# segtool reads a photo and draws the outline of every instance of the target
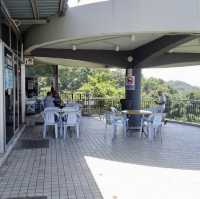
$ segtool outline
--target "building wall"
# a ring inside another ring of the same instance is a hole
[[[23,126],[24,118],[24,104],[21,102],[24,102],[24,97],[21,85],[23,85],[23,71],[21,67],[22,60],[21,59],[21,39],[16,36],[14,32],[5,19],[0,21],[0,33],[1,31],[0,38],[0,94],[1,92],[0,99],[0,153],[4,153],[7,149],[7,147],[11,140],[15,139],[18,133]],[[6,74],[8,70],[9,70],[10,77],[12,76],[13,80],[11,81],[12,87],[11,89],[7,87],[9,82]],[[7,64],[5,58],[9,53],[11,65],[10,70],[8,68],[9,64]],[[8,108],[10,103],[11,104],[10,108],[12,108],[12,110]],[[8,123],[10,125],[8,128]]]

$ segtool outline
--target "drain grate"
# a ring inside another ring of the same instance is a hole
[[[9,199],[47,199],[47,196],[35,196],[33,197],[16,197],[12,198],[14,197],[10,198],[6,198]]]
[[[43,148],[49,148],[49,140],[45,139],[41,140],[25,139],[21,139],[23,140],[19,140],[15,148],[16,149],[28,149]]]

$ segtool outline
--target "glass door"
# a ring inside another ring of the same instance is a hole
[[[4,75],[4,83],[5,101],[5,109],[6,135],[6,144],[9,142],[14,135],[14,75],[13,60],[13,56],[11,52],[10,52],[6,47],[4,52],[5,52],[4,56],[5,56]]]

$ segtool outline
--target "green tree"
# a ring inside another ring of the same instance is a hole
[[[72,68],[61,66],[59,68],[59,76],[60,90],[65,91],[75,91],[79,89],[82,85],[88,81],[88,76],[92,74],[93,72],[93,70],[92,69],[84,68]]]
[[[88,82],[83,85],[79,90],[80,91],[84,92],[89,93],[94,97],[122,97],[124,94],[124,87],[118,87],[118,85],[117,80],[113,78],[112,73],[113,72],[102,70],[98,70],[100,71],[97,71],[88,77]]]

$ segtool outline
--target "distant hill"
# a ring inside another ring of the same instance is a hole
[[[199,91],[200,93],[200,87],[192,86],[189,84],[182,81],[168,81],[168,83],[167,81],[168,85],[174,89],[175,89],[182,92],[190,92]]]

